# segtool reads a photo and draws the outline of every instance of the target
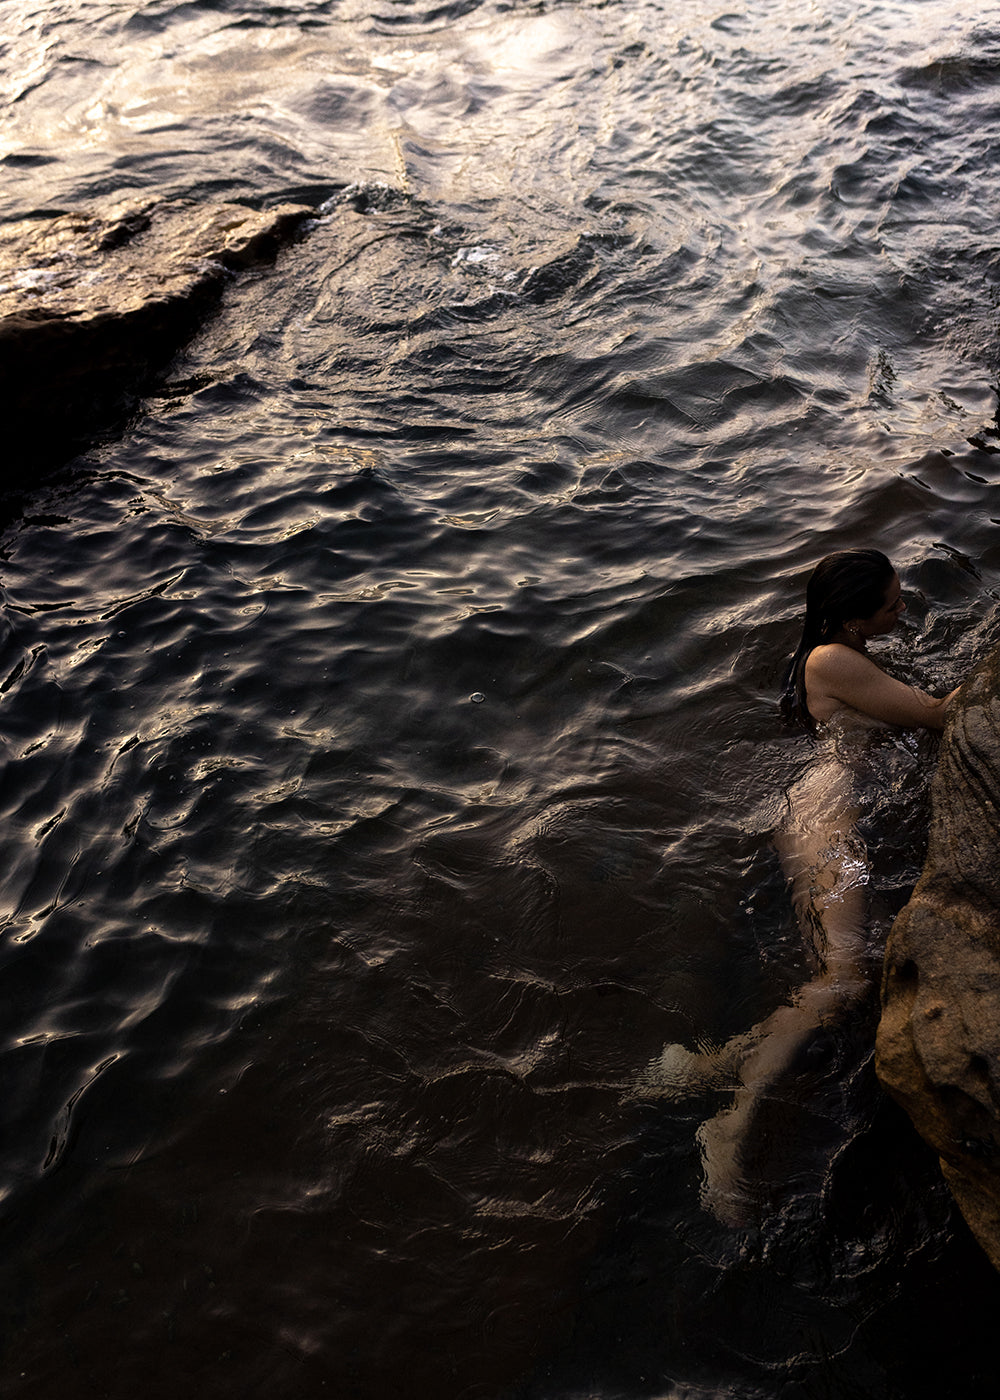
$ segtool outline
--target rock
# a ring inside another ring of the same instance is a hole
[[[888,940],[882,988],[882,1014],[877,1036],[876,1067],[882,1083],[907,1111],[921,1134],[939,1155],[944,1176],[966,1220],[995,1267],[1000,1269],[1000,823],[1000,648],[974,671],[952,704],[932,789],[933,810],[927,859],[913,896],[895,921]]]
[[[7,466],[0,488],[31,478],[37,468],[67,455],[91,433],[113,422],[212,310],[230,273],[268,261],[314,211],[296,204],[258,211],[236,204],[208,205],[179,201],[166,203],[122,204],[101,210],[0,224],[0,400],[7,415]]]

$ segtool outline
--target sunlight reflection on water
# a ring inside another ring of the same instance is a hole
[[[701,1209],[699,1133],[734,1087],[720,1068],[694,1085],[680,1073],[785,1005],[809,969],[772,838],[812,749],[778,728],[774,703],[811,565],[827,549],[872,540],[895,557],[911,607],[888,661],[933,690],[953,684],[995,633],[995,85],[1000,30],[951,3],[739,9],[571,4],[526,11],[497,7],[12,4],[1,127],[10,213],[79,206],[99,197],[307,198],[317,222],[269,271],[231,282],[221,308],[127,427],[30,492],[3,531],[4,971],[14,1011],[6,1031],[11,1313],[5,1379],[11,1396],[173,1394],[180,1373],[213,1395],[433,1392],[437,1397],[897,1393],[970,1357],[965,1394],[992,1398],[975,1340],[997,1293],[954,1228],[947,1197],[871,1081],[869,1015],[805,1048],[792,1094],[775,1095],[747,1158],[772,1209],[759,1232],[726,1228]],[[901,752],[871,817],[876,941],[918,868],[929,753]],[[956,1298],[949,1328],[928,1325],[928,1298]]]

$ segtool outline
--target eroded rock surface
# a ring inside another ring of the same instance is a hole
[[[212,309],[230,272],[268,261],[314,211],[301,205],[284,205],[261,212],[235,204],[205,205],[179,201],[155,204],[122,204],[100,210],[0,224],[0,400],[6,416],[7,464],[0,487],[31,477],[34,468],[52,461],[121,411],[127,393],[139,391],[152,373],[166,363]]]
[[[894,923],[887,945],[876,1063],[881,1081],[907,1111],[923,1137],[938,1151],[944,1175],[964,1216],[996,1268],[1000,1268],[1000,821],[1000,648],[977,668],[953,703],[932,789],[933,811],[927,860],[911,900]]]

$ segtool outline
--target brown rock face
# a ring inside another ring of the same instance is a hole
[[[887,945],[875,1065],[883,1084],[908,1112],[922,1136],[939,1152],[942,1170],[961,1211],[996,1268],[1000,1269],[1000,819],[1000,648],[976,669],[952,704],[932,790],[933,812],[927,861],[913,896],[894,924]]]
[[[0,487],[30,478],[35,468],[57,459],[121,412],[129,393],[140,391],[152,372],[164,365],[211,311],[230,272],[269,260],[313,211],[303,206],[285,205],[261,212],[242,206],[174,202],[148,205],[126,204],[98,211],[0,224],[0,404],[4,409],[7,449]]]

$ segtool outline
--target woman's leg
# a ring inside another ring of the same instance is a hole
[[[850,776],[837,765],[825,764],[790,793],[790,819],[775,839],[804,938],[814,948],[819,968],[816,976],[800,988],[790,1003],[779,1007],[749,1032],[735,1039],[745,1048],[738,1069],[739,1083],[731,1106],[703,1124],[698,1134],[705,1174],[703,1203],[721,1219],[738,1224],[747,1212],[742,1165],[743,1148],[763,1099],[784,1081],[819,1029],[834,1024],[870,992],[873,982],[867,943],[869,865],[863,843],[855,830],[856,811],[850,804]]]

